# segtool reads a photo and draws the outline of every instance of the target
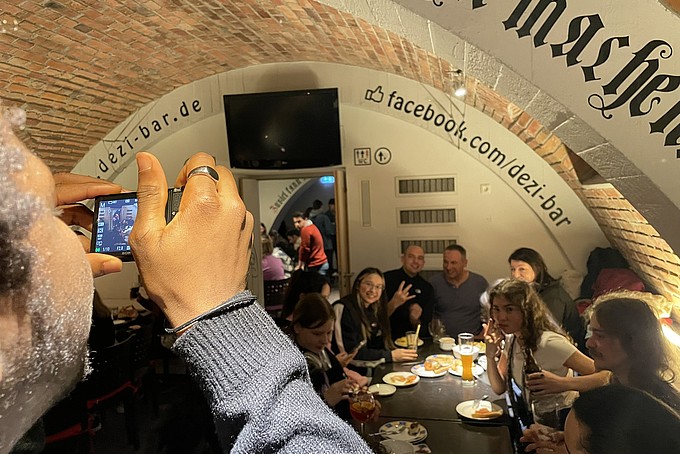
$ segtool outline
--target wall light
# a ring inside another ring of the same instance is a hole
[[[463,70],[457,69],[458,70],[447,71],[448,74],[451,74],[451,88],[455,97],[460,98],[464,98],[467,92]]]

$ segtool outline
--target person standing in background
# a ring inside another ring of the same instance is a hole
[[[323,240],[320,231],[313,223],[306,214],[298,211],[293,214],[293,222],[295,226],[300,232],[300,246],[298,250],[298,262],[295,269],[305,269],[318,272],[319,274],[326,275],[328,271],[328,262],[323,247]]]
[[[337,276],[337,255],[336,255],[334,259],[334,254],[337,254],[337,236],[336,225],[335,203],[335,199],[331,198],[328,202],[328,209],[324,214],[329,218],[331,225],[331,229],[329,235],[331,241],[331,245],[330,256],[327,251],[327,256],[329,263],[330,272],[332,276]]]
[[[313,201],[312,205],[309,209],[308,207],[309,212],[307,213],[309,218],[309,219],[313,221],[316,216],[322,213],[323,213],[323,204],[321,200],[317,199]]]
[[[317,200],[314,203],[314,207],[320,207],[315,210],[313,209],[310,213],[317,212],[314,215],[310,214],[310,218],[321,234],[323,242],[323,248],[328,262],[329,272],[331,268],[333,249],[331,235],[334,231],[329,218],[323,210],[323,205],[321,201]]]

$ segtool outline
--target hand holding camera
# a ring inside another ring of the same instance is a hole
[[[129,236],[130,244],[147,292],[166,314],[174,327],[206,312],[243,290],[248,269],[252,239],[253,219],[240,198],[231,172],[225,166],[215,166],[214,158],[204,153],[198,153],[188,160],[178,176],[175,186],[185,186],[178,213],[168,223],[166,216],[168,193],[166,178],[159,161],[152,154],[137,153],[138,175],[138,212],[134,226]],[[189,177],[190,172],[200,166],[214,167],[219,177],[218,182],[201,173]]]
[[[78,202],[98,196],[121,193],[121,186],[107,181],[87,176],[65,173],[54,174],[56,199],[56,205],[61,211],[61,218],[68,226],[79,226],[89,231],[93,231],[93,223],[92,212],[85,206]],[[107,255],[96,253],[88,253],[87,258],[90,264],[94,277],[120,271],[122,267],[120,260]],[[83,236],[83,246],[86,252],[90,252],[87,246],[87,238]]]

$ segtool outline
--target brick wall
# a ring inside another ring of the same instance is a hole
[[[677,13],[680,13],[680,0],[665,0],[661,2],[666,5]]]

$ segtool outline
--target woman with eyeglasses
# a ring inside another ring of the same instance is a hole
[[[367,361],[379,360],[383,358],[388,362],[398,362],[414,360],[418,357],[416,351],[405,349],[395,349],[391,336],[386,297],[384,293],[385,284],[382,272],[376,268],[366,268],[360,272],[354,282],[351,293],[342,298],[333,305],[336,316],[335,333],[334,341],[341,352],[352,353],[356,351],[355,359]]]

